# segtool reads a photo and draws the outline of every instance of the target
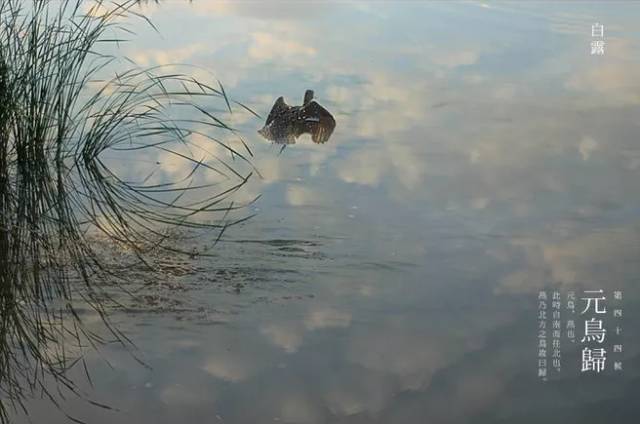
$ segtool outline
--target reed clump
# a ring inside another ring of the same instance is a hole
[[[252,176],[251,150],[213,111],[235,107],[220,84],[207,84],[172,69],[170,74],[161,68],[141,69],[133,65],[127,71],[112,72],[117,56],[100,53],[106,44],[114,45],[124,41],[118,34],[130,35],[127,19],[146,19],[131,8],[136,0],[118,4],[85,0],[3,0],[0,4],[0,422],[8,422],[10,409],[25,409],[23,399],[38,391],[56,402],[57,397],[49,382],[75,392],[77,387],[68,376],[69,367],[83,360],[69,346],[105,341],[84,325],[76,305],[91,306],[120,343],[127,339],[109,324],[105,303],[110,299],[105,288],[120,284],[123,274],[106,265],[91,238],[98,234],[123,246],[153,273],[154,266],[147,253],[161,248],[185,255],[170,242],[168,235],[174,227],[223,232],[226,227],[243,219],[232,212],[241,208],[229,199]],[[156,165],[145,178],[129,179],[111,170],[106,155],[150,158]],[[162,177],[161,161],[181,162],[186,175],[172,180]]]

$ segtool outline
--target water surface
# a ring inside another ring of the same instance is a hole
[[[215,258],[196,258],[167,270],[167,280],[148,287],[147,304],[118,311],[113,320],[137,343],[137,355],[152,368],[141,367],[121,346],[107,346],[98,354],[87,352],[94,387],[84,384],[89,397],[119,410],[107,411],[70,397],[63,405],[67,413],[91,423],[272,423],[565,423],[636,422],[640,369],[637,343],[640,261],[640,151],[637,138],[640,107],[640,40],[637,29],[638,5],[632,3],[439,2],[375,3],[173,1],[143,7],[160,31],[160,36],[140,21],[133,25],[139,36],[120,50],[142,66],[177,63],[197,64],[196,75],[219,78],[229,95],[266,116],[276,98],[283,95],[290,104],[301,104],[304,91],[310,88],[338,122],[330,141],[320,146],[305,136],[282,151],[256,134],[264,121],[239,109],[227,118],[249,142],[259,174],[236,195],[238,203],[262,195],[247,211],[257,216],[229,230],[214,248]],[[624,291],[624,371],[590,375],[581,374],[578,346],[563,346],[563,371],[542,382],[537,375],[537,294],[541,289]],[[113,161],[120,171],[143,175],[158,162],[167,178],[189,171],[190,165],[158,158]],[[67,419],[46,400],[34,400],[28,404],[33,422],[62,423]],[[606,54],[590,55],[593,22],[605,24]]]

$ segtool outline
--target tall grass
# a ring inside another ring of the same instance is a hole
[[[181,252],[167,238],[167,227],[183,227],[221,231],[235,222],[230,211],[240,208],[228,199],[251,177],[250,150],[239,138],[237,150],[222,138],[236,137],[235,131],[212,113],[212,103],[231,112],[233,104],[220,85],[208,85],[180,72],[163,73],[162,68],[142,69],[133,66],[106,79],[117,57],[101,53],[106,42],[115,45],[131,34],[126,25],[128,18],[143,18],[131,7],[136,1],[126,1],[122,4],[76,0],[34,0],[25,6],[21,0],[1,0],[0,11],[0,422],[7,422],[12,408],[27,412],[23,399],[37,392],[57,402],[57,392],[48,382],[75,392],[78,388],[68,376],[69,367],[77,363],[70,342],[98,344],[104,340],[88,330],[76,309],[79,300],[94,309],[121,343],[127,339],[110,325],[106,312],[107,286],[122,283],[123,277],[104,263],[89,234],[97,233],[125,247],[153,271],[147,253],[154,248]],[[170,182],[150,176],[134,182],[112,171],[104,157],[106,152],[152,158],[162,155],[191,165],[185,176]],[[209,222],[200,218],[212,215],[223,218]],[[213,156],[201,142],[212,145]],[[216,176],[197,177],[203,173]]]

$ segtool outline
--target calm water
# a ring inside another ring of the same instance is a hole
[[[142,65],[193,63],[224,82],[228,94],[266,116],[276,98],[283,95],[289,104],[300,104],[307,87],[315,90],[317,100],[334,115],[338,126],[327,144],[319,145],[304,137],[282,151],[255,133],[265,122],[239,110],[229,118],[251,146],[261,178],[255,178],[235,197],[242,202],[263,195],[247,212],[258,212],[252,220],[231,229],[215,249],[216,258],[189,261],[148,292],[149,305],[117,312],[113,320],[137,343],[135,354],[152,368],[142,367],[127,351],[114,345],[86,355],[95,385],[82,384],[90,398],[118,409],[108,412],[71,397],[63,405],[68,414],[91,423],[569,423],[636,422],[640,384],[639,306],[640,300],[640,147],[638,143],[640,103],[640,5],[632,3],[431,3],[217,2],[200,0],[192,4],[176,1],[142,8],[159,28],[160,36],[138,21],[133,27],[139,35],[121,51]],[[614,372],[612,355],[603,374],[580,373],[580,343],[563,340],[561,373],[549,368],[548,382],[537,377],[538,291],[545,289],[562,291],[592,289],[623,290],[621,371]],[[46,400],[34,400],[28,404],[33,422],[62,423],[67,419]],[[591,25],[596,21],[605,24],[605,56],[590,55]],[[132,172],[145,166],[143,161],[120,161],[113,166]],[[163,164],[166,175],[178,175],[182,165],[148,157]]]

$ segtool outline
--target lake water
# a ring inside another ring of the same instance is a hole
[[[137,344],[133,353],[149,366],[140,365],[126,349],[113,344],[86,355],[94,387],[89,386],[80,369],[73,371],[88,397],[118,410],[103,410],[71,396],[61,405],[68,414],[92,424],[105,423],[633,423],[640,411],[635,397],[640,389],[640,308],[640,147],[638,139],[640,104],[639,4],[635,3],[471,2],[183,2],[175,0],[141,8],[160,30],[158,35],[140,20],[132,24],[138,35],[121,47],[121,52],[143,66],[187,62],[220,79],[229,95],[260,113],[262,120],[239,109],[226,118],[238,129],[252,150],[257,174],[236,196],[239,202],[262,196],[245,211],[255,217],[229,229],[213,250],[214,258],[195,258],[168,272],[168,279],[148,289],[148,304],[115,312],[112,320]],[[314,89],[317,101],[332,113],[338,125],[328,143],[315,145],[307,135],[283,149],[256,134],[277,97],[284,96],[288,104],[301,104],[305,89]],[[606,296],[607,360],[603,373],[581,372],[583,324],[584,290],[602,290]],[[562,371],[549,366],[547,382],[538,376],[539,291],[562,293]],[[63,423],[67,418],[46,399],[28,402],[32,422]],[[576,341],[567,339],[565,298],[571,290],[577,292]],[[591,55],[592,24],[604,24],[605,55]],[[121,161],[113,166],[136,169],[136,161]],[[181,165],[171,164],[164,172],[177,175]],[[616,306],[624,311],[622,318],[612,315]]]

